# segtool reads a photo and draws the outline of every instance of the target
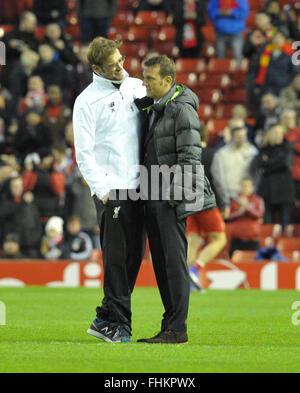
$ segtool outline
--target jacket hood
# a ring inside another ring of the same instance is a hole
[[[187,87],[181,84],[175,84],[167,94],[167,95],[162,98],[159,103],[153,104],[152,107],[156,112],[160,112],[164,110],[165,106],[167,106],[169,102],[173,101],[177,102],[181,102],[190,105],[197,111],[199,107],[199,100],[196,94],[191,90]]]

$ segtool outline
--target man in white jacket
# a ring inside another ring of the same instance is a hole
[[[144,243],[144,235],[142,219],[143,211],[141,201],[132,201],[127,194],[126,200],[122,200],[121,194],[136,190],[139,185],[139,173],[137,168],[140,163],[140,123],[138,110],[134,103],[134,99],[144,97],[146,93],[141,80],[130,78],[123,68],[125,58],[120,53],[121,42],[98,37],[89,45],[88,58],[94,72],[93,81],[76,99],[73,116],[76,157],[79,168],[91,191],[96,206],[100,231],[100,240],[103,253],[104,277],[104,298],[101,306],[96,308],[97,315],[89,329],[88,333],[107,342],[131,342],[131,318],[130,299],[143,255]]]

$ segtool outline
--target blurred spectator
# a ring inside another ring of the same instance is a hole
[[[46,33],[43,42],[52,46],[59,55],[59,59],[65,64],[70,64],[75,66],[78,61],[75,54],[73,50],[73,46],[74,44],[70,36],[64,33],[61,27],[56,23],[51,23],[46,26]]]
[[[241,180],[249,174],[249,167],[251,162],[258,152],[255,146],[247,141],[247,130],[245,123],[242,119],[232,119],[230,126],[230,130],[233,140],[218,150],[216,154],[224,169],[224,185],[230,197],[234,198],[240,190],[240,186]]]
[[[68,154],[67,147],[63,142],[59,143],[53,144],[52,151],[54,159],[54,166],[56,171],[59,172],[64,173],[66,177],[67,182],[68,184],[68,178],[67,178],[71,173],[73,165],[72,157]]]
[[[81,231],[81,223],[80,218],[76,216],[72,216],[67,222],[67,226],[64,241],[64,259],[70,259],[80,261],[84,261],[89,260],[92,254],[93,250],[93,244],[91,239],[87,233]]]
[[[267,1],[264,7],[264,11],[270,15],[272,25],[276,27],[281,29],[287,36],[294,40],[300,40],[299,30],[297,24],[297,17],[295,13],[291,8],[290,4],[285,4],[284,7],[283,12],[281,12],[280,5],[278,0],[271,0]]]
[[[51,216],[58,215],[62,215],[64,207],[65,189],[66,178],[64,174],[56,171],[54,167],[54,159],[51,151],[45,150],[41,155],[41,161],[40,163],[35,159],[33,155],[27,156],[24,163],[25,165],[25,170],[23,175],[24,191],[31,191],[34,195],[36,203],[37,204],[42,221],[47,221]]]
[[[293,52],[292,46],[286,41],[286,37],[283,32],[284,31],[277,30],[270,42],[261,49],[260,54],[255,66],[255,91],[256,99],[259,101],[262,95],[267,92],[271,92],[276,95],[278,95],[282,89],[290,84],[298,70],[291,60],[291,56]]]
[[[280,222],[282,226],[283,230],[287,225],[291,223],[291,215],[294,198],[294,184],[291,169],[293,165],[293,149],[289,142],[284,140],[284,128],[280,125],[274,125],[269,130],[266,135],[263,146],[260,150],[259,154],[254,162],[254,166],[255,170],[259,171],[261,177],[258,187],[258,194],[264,199],[265,205],[265,217],[264,222],[268,224],[277,222],[277,215],[279,212],[280,218]]]
[[[261,146],[264,140],[264,136],[271,126],[279,123],[280,119],[281,110],[280,105],[280,101],[278,97],[271,93],[265,93],[262,97],[260,111],[256,114],[255,135],[255,142],[257,146]]]
[[[300,125],[300,74],[297,74],[294,78],[294,79],[291,85],[281,90],[280,95],[280,105],[282,109],[293,109],[296,111],[297,115],[297,123],[299,127]]]
[[[231,202],[229,219],[231,222],[230,228],[231,232],[230,257],[232,257],[234,250],[258,250],[260,247],[260,229],[261,221],[264,215],[264,203],[262,198],[254,194],[254,186],[251,178],[246,178],[242,179],[239,194]]]
[[[0,154],[5,153],[6,151],[6,130],[9,124],[13,113],[13,103],[12,96],[9,91],[0,84]]]
[[[76,83],[74,83],[74,97],[76,97],[92,82],[93,78],[93,73],[90,65],[88,61],[87,56],[88,46],[86,45],[82,45],[79,50],[78,57],[79,61],[75,67],[75,77]]]
[[[77,8],[78,16],[80,27],[80,38],[82,44],[86,44],[92,41],[95,37],[100,36],[107,38],[109,28],[111,20],[113,19],[118,9],[118,0],[79,0],[77,3]]]
[[[29,257],[34,258],[38,257],[40,242],[42,234],[42,230],[39,213],[32,193],[28,192],[24,193],[23,184],[21,177],[10,178],[7,184],[7,192],[2,194],[1,198],[0,221],[1,221],[3,237],[10,233],[14,232],[18,233],[20,241],[20,247],[23,254]]]
[[[27,92],[28,84],[28,80],[32,75],[34,70],[37,66],[40,59],[38,53],[31,50],[25,50],[21,55],[19,61],[15,65],[11,73],[10,83],[9,87],[12,94],[15,99],[15,107],[19,101],[18,99],[25,96]]]
[[[20,120],[17,132],[14,139],[14,147],[18,154],[23,160],[28,154],[36,152],[41,153],[51,145],[53,140],[52,139],[51,131],[49,129],[42,121],[41,114],[33,110],[29,110],[24,117]]]
[[[209,16],[213,23],[216,33],[216,40],[215,44],[216,48],[216,56],[219,58],[227,58],[227,49],[231,49],[232,57],[238,60],[240,66],[243,58],[242,52],[244,40],[243,35],[246,29],[246,22],[249,12],[248,0],[209,0],[208,9]]]
[[[72,157],[73,166],[77,165],[76,162],[76,158],[74,142],[74,137],[73,122],[71,121],[69,122],[68,122],[65,128],[65,143],[68,149],[70,149],[70,151],[69,156]]]
[[[3,259],[14,259],[12,260],[24,259],[25,257],[20,251],[19,237],[18,235],[14,233],[9,233],[5,238],[3,244],[3,253],[0,254],[0,258]]]
[[[300,129],[296,123],[296,112],[291,109],[287,109],[282,112],[281,118],[281,124],[284,128],[284,138],[292,144],[294,153],[293,165],[292,169],[292,173],[294,180],[296,196],[297,204],[299,208],[300,204]]]
[[[172,5],[173,23],[176,28],[176,44],[180,51],[180,57],[185,58],[194,58],[199,57],[205,41],[201,28],[206,24],[206,5],[204,1],[188,0],[175,0]]]
[[[17,173],[13,167],[9,165],[2,159],[2,154],[0,157],[0,198],[5,190],[5,186],[7,181],[12,177],[17,175]],[[0,228],[0,233],[1,231],[1,226]]]
[[[136,12],[143,11],[162,11],[166,13],[167,15],[170,11],[170,5],[168,0],[140,0],[136,8]],[[172,7],[173,9],[173,5],[172,3]]]
[[[46,88],[50,85],[54,84],[59,86],[62,90],[65,99],[69,99],[69,94],[71,90],[71,73],[67,69],[65,65],[58,59],[58,55],[55,50],[51,45],[47,44],[41,44],[39,47],[40,61],[38,65],[33,73],[40,76],[44,82]]]
[[[58,23],[63,27],[65,24],[68,11],[67,0],[33,0],[33,11],[36,15],[40,25],[46,25],[50,23]]]
[[[33,110],[41,114],[47,102],[47,95],[44,88],[44,83],[42,79],[37,74],[28,78],[28,88],[27,92],[25,96],[21,101],[19,107],[19,113],[21,116],[30,110]]]
[[[249,109],[253,109],[254,107],[256,97],[253,93],[253,88],[255,77],[255,67],[258,61],[260,54],[261,49],[265,44],[271,40],[277,29],[273,27],[271,23],[271,18],[266,12],[260,11],[255,15],[255,27],[249,31],[245,39],[243,47],[243,56],[249,59],[249,65],[246,80],[246,86],[248,105]]]
[[[12,65],[19,59],[22,52],[27,49],[31,49],[36,51],[38,47],[38,41],[35,36],[36,21],[37,22],[35,14],[29,11],[25,11],[20,18],[20,22],[18,27],[6,33],[3,40],[6,46],[7,67],[4,68],[12,67]]]
[[[55,85],[49,85],[47,89],[47,93],[48,101],[45,107],[43,114],[44,124],[48,127],[50,131],[52,136],[53,144],[61,143],[64,141],[64,137],[65,127],[68,121],[70,121],[72,115],[71,110],[68,106],[64,104],[61,90],[59,86]]]
[[[30,10],[32,5],[32,0],[1,0],[1,5],[0,24],[6,24],[17,25],[19,22],[20,16],[26,11]]]
[[[45,227],[45,235],[42,240],[41,245],[41,255],[46,259],[51,260],[55,260],[64,259],[63,250],[64,252],[64,243],[63,228],[64,222],[62,218],[57,216],[52,216],[48,221]]]

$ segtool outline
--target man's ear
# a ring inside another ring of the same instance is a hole
[[[173,84],[173,80],[171,76],[167,76],[166,75],[165,80],[168,85],[172,85]]]

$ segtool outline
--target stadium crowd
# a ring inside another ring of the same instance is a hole
[[[76,165],[72,119],[72,110],[75,98],[92,80],[92,72],[86,57],[88,43],[96,36],[122,39],[125,45],[120,49],[127,57],[125,68],[132,75],[142,78],[142,60],[154,53],[165,53],[175,59],[178,74],[177,82],[186,84],[197,93],[200,99],[199,117],[208,141],[203,149],[212,149],[211,158],[212,183],[221,184],[222,191],[219,206],[225,220],[231,223],[233,236],[230,254],[236,249],[259,249],[260,223],[272,224],[279,223],[283,230],[300,220],[300,60],[293,42],[300,41],[300,3],[295,0],[208,0],[204,1],[190,0],[0,0],[1,9],[0,24],[1,39],[6,44],[6,64],[0,72],[0,240],[1,258],[35,258],[88,260],[94,248],[100,248],[96,212],[89,190]]]

